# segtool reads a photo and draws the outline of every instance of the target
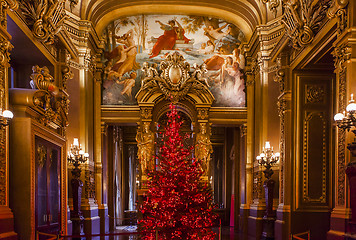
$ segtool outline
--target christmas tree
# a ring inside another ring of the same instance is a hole
[[[149,172],[148,190],[145,200],[140,207],[142,218],[139,222],[139,229],[146,234],[141,239],[155,239],[155,231],[158,230],[159,234],[159,239],[200,239],[205,240],[214,239],[216,234],[210,229],[214,224],[217,217],[213,212],[212,196],[210,187],[205,183],[201,181],[202,171],[199,162],[192,157],[192,147],[188,148],[184,147],[183,142],[184,138],[178,134],[182,123],[175,107],[172,103],[170,106],[171,111],[168,114],[168,122],[163,135],[164,143],[159,152],[160,170]]]

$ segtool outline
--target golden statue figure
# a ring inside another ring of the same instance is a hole
[[[212,146],[209,135],[207,132],[206,127],[206,123],[200,123],[200,132],[197,133],[196,138],[195,157],[201,161],[201,166],[202,170],[206,173],[203,175],[207,175],[210,169],[209,170],[210,160],[210,156],[213,151]]]
[[[138,154],[137,154],[141,165],[142,175],[146,175],[145,174],[147,170],[152,170],[154,165],[153,159],[154,153],[154,134],[150,129],[150,123],[148,122],[144,122],[142,127],[139,127],[138,131],[137,132],[136,138],[138,150]]]

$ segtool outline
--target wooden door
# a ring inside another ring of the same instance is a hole
[[[36,162],[35,166],[36,186],[35,212],[36,224],[36,230],[43,232],[57,234],[60,228],[60,194],[61,196],[60,188],[61,184],[60,179],[60,170],[61,148],[58,146],[36,136],[35,145],[35,156]]]

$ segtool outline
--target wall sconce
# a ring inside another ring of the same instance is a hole
[[[74,138],[73,144],[71,144],[70,151],[67,158],[68,162],[73,164],[74,168],[72,171],[73,178],[74,177],[80,178],[81,170],[79,167],[80,165],[80,163],[84,163],[88,160],[89,156],[89,154],[84,152],[82,149],[80,144],[79,143],[78,138]]]
[[[356,115],[355,117],[356,109],[356,104],[354,99],[353,98],[353,94],[351,94],[351,98],[346,108],[346,112],[341,113],[337,113],[334,117],[334,119],[338,127],[345,130],[349,131],[352,127],[356,127]],[[352,142],[347,145],[347,147],[350,151],[352,155],[352,156],[356,157],[356,142]],[[352,130],[351,130],[355,135],[356,137],[356,130],[354,129]]]
[[[272,166],[279,161],[280,155],[280,153],[279,152],[275,153],[273,151],[273,147],[271,148],[270,144],[267,140],[263,149],[262,153],[258,156],[255,158],[259,161],[258,162],[260,165],[265,167],[264,174],[267,179],[270,179],[273,174]]]
[[[2,128],[9,125],[9,121],[13,118],[13,114],[10,110],[6,110],[2,111],[1,107],[0,110],[0,127]]]

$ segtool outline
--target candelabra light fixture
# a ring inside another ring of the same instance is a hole
[[[273,147],[271,147],[269,142],[267,140],[263,149],[262,153],[258,156],[256,158],[258,162],[261,166],[265,167],[264,174],[267,179],[270,179],[273,174],[272,166],[276,163],[278,163],[280,157],[280,153],[279,152],[275,153],[273,151]]]
[[[10,110],[6,110],[2,111],[1,107],[0,110],[0,127],[2,128],[9,125],[9,121],[13,118],[13,114]]]
[[[88,159],[89,158],[89,154],[84,152],[82,149],[80,144],[79,143],[78,138],[74,138],[73,144],[71,144],[70,151],[67,158],[68,162],[73,164],[74,168],[73,167],[72,173],[73,177],[75,177],[79,178],[81,173],[81,169],[79,167],[81,163],[85,163]]]
[[[356,129],[351,130],[352,127],[356,127],[356,104],[354,99],[353,98],[353,94],[351,94],[351,98],[348,105],[347,105],[346,109],[347,110],[342,113],[337,113],[334,117],[336,124],[341,129],[353,132],[356,137]],[[353,142],[348,144],[347,147],[350,151],[352,155],[352,156],[356,156],[356,143],[355,141]]]
[[[338,127],[349,131],[352,127],[356,127],[356,115],[355,117],[356,111],[356,104],[354,99],[353,98],[353,94],[351,94],[351,98],[348,105],[347,105],[346,109],[347,110],[342,113],[337,113],[334,117],[334,119]],[[356,135],[356,131],[355,129],[351,131]]]

